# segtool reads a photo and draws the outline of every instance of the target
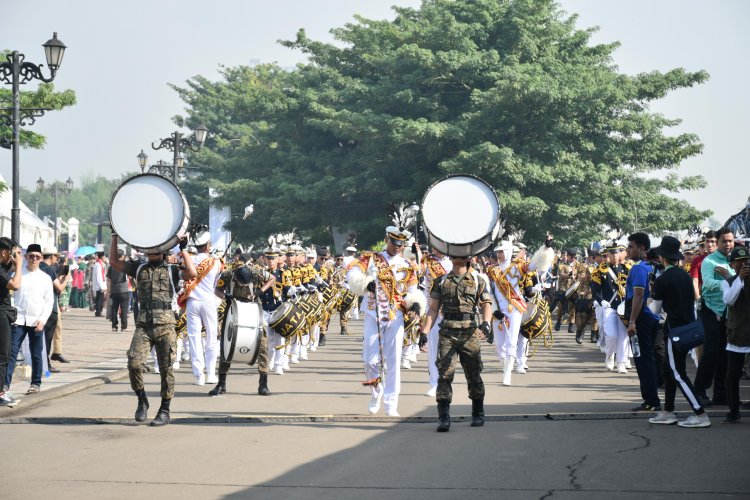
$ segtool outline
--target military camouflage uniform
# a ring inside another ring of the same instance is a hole
[[[256,289],[259,290],[262,285],[271,278],[271,274],[267,271],[259,267],[251,265],[247,265],[251,272],[252,278],[250,283],[246,285],[239,284],[234,276],[234,269],[226,271],[222,274],[218,282],[218,287],[224,290],[225,293],[230,293],[239,302],[251,302],[256,301]],[[257,364],[259,375],[268,374],[269,370],[269,362],[268,339],[266,329],[262,327],[262,333],[260,341],[260,350],[258,354]],[[218,373],[226,375],[231,367],[231,362],[226,362],[220,359]]]
[[[458,276],[451,272],[439,278],[435,283],[430,294],[431,300],[438,301],[443,311],[443,320],[440,325],[439,336],[439,344],[436,363],[438,370],[438,383],[436,395],[436,402],[452,402],[452,385],[456,364],[456,355],[458,355],[467,380],[469,398],[473,400],[483,400],[485,391],[481,375],[482,368],[480,340],[477,335],[477,310],[481,304],[492,302],[485,282],[475,271],[471,270],[462,276]]]
[[[170,400],[174,394],[174,379],[172,366],[175,360],[176,345],[175,316],[172,310],[172,299],[176,292],[175,288],[179,278],[177,267],[163,262],[142,264],[138,262],[127,261],[124,272],[136,280],[140,312],[130,347],[127,353],[129,376],[132,389],[138,391],[144,389],[143,376],[144,367],[149,360],[151,349],[155,347],[161,379],[161,398]]]

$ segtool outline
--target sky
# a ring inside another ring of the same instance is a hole
[[[287,68],[304,61],[303,55],[278,45],[278,39],[293,39],[298,29],[304,27],[311,38],[331,42],[330,29],[352,21],[355,14],[374,19],[393,18],[391,5],[418,7],[420,0],[227,0],[212,3],[194,0],[130,0],[126,2],[37,0],[0,0],[3,23],[0,33],[0,48],[22,52],[30,62],[45,63],[42,45],[55,31],[68,48],[55,82],[56,89],[75,89],[79,104],[38,118],[33,130],[48,137],[45,149],[20,151],[20,184],[32,189],[40,175],[46,182],[102,175],[110,179],[138,169],[136,155],[143,149],[149,156],[149,164],[161,159],[172,162],[167,150],[153,151],[149,145],[177,130],[171,117],[183,113],[184,105],[168,84],[181,85],[196,74],[217,80],[219,67],[274,61]],[[702,154],[684,161],[677,172],[683,175],[704,175],[709,185],[703,190],[678,194],[699,209],[711,209],[720,223],[741,209],[750,194],[750,175],[744,159],[744,134],[750,132],[750,107],[745,82],[750,81],[750,32],[745,26],[750,16],[750,2],[739,0],[561,0],[562,9],[578,15],[579,28],[598,26],[593,43],[621,42],[613,58],[622,73],[632,74],[683,67],[690,71],[706,70],[711,76],[706,84],[674,92],[652,106],[652,110],[684,121],[670,133],[696,133],[706,145]],[[11,152],[0,148],[0,173],[8,181],[11,176]]]

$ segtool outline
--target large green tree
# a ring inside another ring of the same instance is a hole
[[[194,159],[207,167],[204,182],[215,185],[223,195],[221,201],[238,206],[256,200],[258,222],[252,231],[265,232],[296,227],[318,237],[332,226],[361,229],[364,242],[380,239],[388,202],[419,200],[428,186],[447,173],[471,173],[486,179],[498,193],[504,218],[527,230],[528,240],[540,241],[547,229],[566,243],[582,243],[599,237],[604,226],[624,231],[681,229],[708,216],[675,197],[680,190],[703,187],[701,177],[680,177],[675,171],[683,160],[702,151],[696,135],[669,133],[679,121],[650,111],[649,105],[673,90],[704,82],[708,74],[681,69],[632,75],[621,74],[611,59],[618,44],[591,45],[592,29],[576,29],[576,16],[566,16],[553,0],[425,0],[419,9],[397,8],[394,21],[375,21],[362,18],[333,31],[337,44],[313,41],[300,29],[295,40],[282,43],[309,56],[309,63],[287,73],[274,66],[228,68],[218,83],[198,76],[177,90],[189,105],[189,120],[205,120],[217,134],[210,149]],[[250,237],[249,228],[236,227]]]

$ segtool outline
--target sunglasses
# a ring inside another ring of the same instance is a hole
[[[27,257],[29,259],[36,260],[40,260],[42,259],[42,255],[38,254],[27,254],[26,258]]]

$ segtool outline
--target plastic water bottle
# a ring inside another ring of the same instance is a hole
[[[634,358],[638,358],[641,355],[639,343],[637,335],[634,335],[630,337],[631,347],[633,355]]]

